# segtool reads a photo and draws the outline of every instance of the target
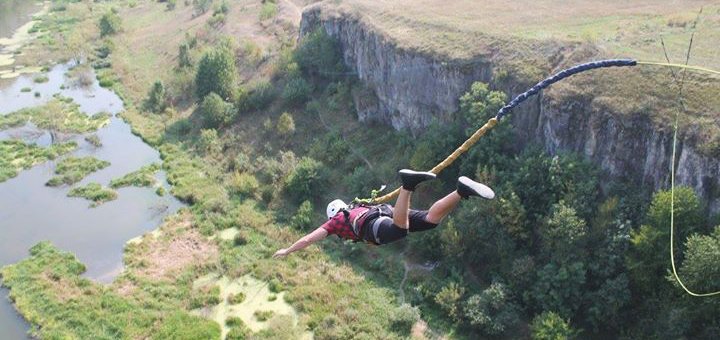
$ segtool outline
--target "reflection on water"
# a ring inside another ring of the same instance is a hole
[[[122,270],[122,250],[126,241],[158,226],[164,217],[180,208],[182,204],[170,195],[158,197],[152,188],[122,188],[118,190],[118,199],[103,204],[95,208],[89,208],[89,202],[84,199],[65,197],[70,187],[51,188],[44,185],[52,176],[56,162],[51,161],[20,172],[18,176],[0,184],[0,266],[16,262],[26,257],[31,246],[42,240],[49,240],[60,248],[74,253],[88,268],[86,276],[102,282],[109,282]],[[58,65],[48,73],[49,83],[35,84],[30,76],[19,77],[14,83],[0,91],[0,114],[5,114],[21,108],[40,105],[51,99],[54,92],[73,99],[87,115],[105,111],[114,114],[122,110],[122,101],[113,93],[98,86],[97,81],[88,88],[73,87],[64,75],[68,69],[68,65]],[[66,139],[75,140],[80,147],[71,154],[75,156],[90,156],[111,162],[111,166],[91,174],[77,185],[95,182],[107,186],[111,180],[148,164],[160,161],[158,152],[131,133],[130,126],[114,116],[110,123],[96,132],[103,146],[96,147],[85,141],[83,136],[65,136]],[[27,325],[13,311],[7,300],[3,298],[0,304],[0,327],[3,339],[26,338]],[[0,132],[0,139],[19,138],[42,145],[47,145],[50,140],[48,133],[30,126]],[[32,87],[32,92],[21,92],[22,87]],[[162,172],[157,177],[166,185]],[[35,97],[33,92],[39,92],[41,97]],[[61,91],[62,84],[69,87]],[[4,296],[8,294],[5,290],[0,292]]]

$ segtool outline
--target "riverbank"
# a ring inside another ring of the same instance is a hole
[[[0,34],[0,85],[2,85],[2,79],[10,79],[15,78],[22,74],[35,73],[40,71],[41,67],[20,64],[16,65],[16,56],[22,53],[22,49],[39,35],[32,29],[36,24],[40,22],[40,18],[48,14],[49,2],[45,2],[41,10],[37,11],[32,17],[33,19],[17,28],[10,37],[3,37]]]

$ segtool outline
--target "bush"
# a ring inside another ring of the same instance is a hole
[[[199,148],[203,151],[210,154],[216,154],[221,151],[221,147],[218,135],[216,130],[212,129],[202,129],[200,134],[199,143]]]
[[[564,320],[557,314],[553,312],[544,312],[541,314],[536,316],[531,323],[531,337],[535,340],[563,340],[571,338],[577,333],[569,326],[568,322]]]
[[[320,189],[322,182],[322,163],[308,157],[303,157],[288,177],[286,188],[287,192],[293,197],[300,201],[308,200],[317,197],[317,193]]]
[[[312,89],[311,85],[307,81],[301,77],[296,77],[289,80],[285,86],[281,96],[288,104],[300,104],[306,101]]]
[[[270,19],[276,16],[278,12],[278,7],[276,3],[269,1],[267,1],[263,3],[259,16],[259,19],[262,21]]]
[[[153,85],[150,90],[147,98],[144,103],[145,109],[151,112],[156,113],[162,113],[165,109],[167,100],[165,88],[161,80],[157,80]]]
[[[231,294],[229,295],[227,300],[229,304],[239,304],[245,301],[246,297],[244,293],[241,292],[237,294]],[[229,327],[231,324],[227,323]]]
[[[255,176],[249,173],[237,171],[233,176],[230,186],[231,192],[241,196],[250,197],[254,196],[257,191],[259,187],[259,183],[255,177]]]
[[[233,101],[234,90],[236,82],[237,71],[233,52],[229,46],[219,46],[205,53],[199,62],[195,79],[196,91],[197,98],[201,100],[212,92],[215,93],[225,100]]]
[[[247,105],[250,109],[258,111],[264,109],[270,105],[276,96],[275,89],[269,81],[260,81],[255,83],[251,89],[247,98]]]
[[[272,311],[258,311],[260,310],[256,311],[253,314],[258,321],[263,322],[269,320],[274,314],[274,312]]]
[[[121,27],[122,23],[121,18],[117,14],[110,11],[103,15],[100,20],[98,24],[100,31],[100,36],[103,37],[115,34],[121,31]]]
[[[313,217],[314,213],[313,205],[309,200],[305,200],[300,206],[295,214],[292,218],[291,222],[292,226],[298,229],[303,230],[308,230],[315,225]]]
[[[198,109],[204,120],[204,126],[212,128],[218,128],[231,122],[235,115],[235,110],[233,105],[224,101],[221,97],[213,92],[210,92],[203,100]]]
[[[461,299],[464,293],[464,289],[454,282],[452,282],[441,289],[435,297],[434,301],[441,307],[443,311],[447,313],[454,321],[458,321],[462,320],[461,310],[460,305]]]
[[[411,330],[413,326],[420,318],[420,312],[418,308],[410,305],[411,304],[404,303],[400,307],[396,309],[391,313],[389,318],[391,329],[395,332],[399,334],[404,335],[410,334]]]
[[[191,49],[188,43],[184,42],[179,45],[178,58],[179,67],[181,68],[190,67],[192,66],[192,58],[190,54]]]
[[[176,7],[177,0],[167,0],[166,7],[167,10],[170,11],[174,10]]]
[[[284,288],[282,284],[277,278],[274,278],[270,280],[268,284],[268,289],[273,293],[280,293]]]
[[[285,111],[279,118],[277,124],[277,130],[279,134],[284,135],[292,134],[295,130],[295,124],[292,115]]]
[[[470,297],[465,304],[464,313],[470,325],[487,335],[497,335],[502,333],[516,324],[519,320],[517,312],[517,308],[510,300],[507,290],[503,284],[497,283],[493,283],[480,294],[476,294]]]

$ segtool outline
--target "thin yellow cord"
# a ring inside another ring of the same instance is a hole
[[[692,70],[709,73],[713,74],[720,75],[720,71],[718,71],[702,67],[697,66],[680,64],[668,63],[659,62],[641,61],[637,61],[637,64],[642,65],[652,65],[670,67],[680,68]]]
[[[720,294],[720,291],[708,293],[696,293],[688,289],[682,281],[677,273],[674,257],[674,199],[675,177],[675,162],[676,152],[677,136],[679,113],[676,113],[674,128],[673,143],[671,166],[671,210],[670,241],[670,254],[672,270],[674,277],[683,289],[691,296],[702,297],[712,296]]]

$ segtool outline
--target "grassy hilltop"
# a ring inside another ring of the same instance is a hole
[[[342,16],[356,19],[402,49],[444,61],[471,64],[476,60],[492,62],[496,80],[503,78],[528,86],[565,67],[601,58],[633,58],[638,60],[666,62],[660,39],[665,41],[668,56],[673,63],[684,63],[691,34],[695,32],[690,64],[720,70],[720,59],[717,47],[720,43],[720,5],[712,1],[590,1],[564,1],[548,0],[521,2],[500,0],[482,1],[446,1],[424,0],[378,1],[348,0],[344,1],[324,1],[317,5],[325,18]],[[670,69],[652,66],[642,66],[629,69],[608,69],[579,75],[557,84],[545,91],[549,98],[562,102],[590,96],[592,109],[625,117],[636,115],[648,115],[660,129],[667,129],[677,111],[678,88]],[[707,152],[718,155],[720,142],[720,125],[716,122],[720,112],[720,77],[688,72],[683,92],[687,107],[681,118],[681,126],[699,127],[690,129],[701,144],[705,143],[713,147],[700,146]],[[675,70],[679,79],[681,73]]]

